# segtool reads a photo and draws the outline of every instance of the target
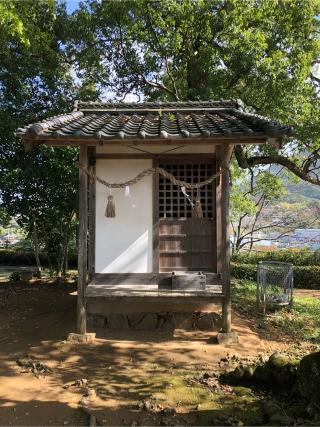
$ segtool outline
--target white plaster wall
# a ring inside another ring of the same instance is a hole
[[[124,189],[113,189],[112,193],[114,197],[116,212],[116,218],[105,218],[105,211],[109,190],[103,185],[96,183],[96,246],[95,250],[96,264],[96,273],[141,273],[152,272],[152,231],[153,227],[152,220],[152,176],[145,178],[130,188],[131,198],[125,196]],[[134,177],[143,170],[152,166],[152,161],[148,159],[96,159],[96,175],[109,182],[122,182]]]

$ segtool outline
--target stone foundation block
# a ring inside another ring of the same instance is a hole
[[[211,331],[209,332],[221,330],[221,315],[217,313],[202,312],[186,313],[158,312],[160,313],[134,313],[122,314],[112,313],[103,315],[90,313],[87,316],[87,321],[88,327],[94,330],[97,328],[113,329],[156,330],[171,331],[175,329]]]
[[[93,341],[96,335],[95,333],[77,334],[79,333],[69,333],[67,340],[68,342],[77,343],[87,343]]]
[[[104,326],[108,329],[128,329],[129,327],[128,316],[124,314],[110,314],[105,318],[106,320],[106,326]]]
[[[194,319],[193,328],[193,329],[197,330],[206,331],[216,331],[220,329],[221,328],[221,324],[222,318],[220,317],[222,316],[217,313],[206,313],[198,312],[193,314]]]
[[[233,331],[229,333],[224,333],[222,332],[218,333],[217,339],[219,344],[227,345],[230,344],[236,344],[239,342],[239,338],[237,333]]]
[[[87,325],[89,325],[89,327],[94,329],[97,328],[106,328],[107,319],[103,316],[91,314],[87,314]]]

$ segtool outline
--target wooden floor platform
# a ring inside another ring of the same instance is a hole
[[[94,278],[89,284],[86,289],[86,298],[113,298],[117,297],[134,298],[144,298],[148,297],[155,298],[184,298],[197,299],[206,298],[223,297],[221,284],[218,275],[214,273],[206,273],[207,278],[207,282],[205,290],[171,290],[170,281],[171,274],[166,273],[152,274],[133,274],[96,274]]]

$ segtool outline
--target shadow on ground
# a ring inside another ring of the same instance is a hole
[[[211,372],[219,370],[219,360],[228,353],[250,355],[273,350],[279,347],[279,343],[260,339],[259,335],[250,328],[250,324],[244,317],[234,316],[234,328],[240,336],[240,343],[236,346],[221,346],[213,343],[216,333],[176,330],[174,334],[154,331],[115,331],[99,330],[97,339],[89,344],[71,344],[65,341],[69,332],[75,332],[76,297],[76,284],[50,283],[37,282],[33,284],[2,284],[0,290],[0,400],[0,425],[84,425],[87,421],[87,415],[80,408],[79,404],[86,391],[76,386],[62,387],[82,378],[87,379],[89,388],[96,390],[96,397],[88,410],[97,412],[102,423],[109,425],[129,425],[134,420],[147,425],[163,422],[161,411],[154,413],[138,409],[138,404],[153,396],[160,401],[162,406],[173,405],[178,413],[176,423],[186,424],[211,423],[229,411],[225,403],[219,400],[221,396],[213,399],[213,394],[202,386],[186,387],[185,378],[207,370]],[[53,374],[38,378],[31,373],[22,373],[15,360],[25,354],[42,361],[52,368]],[[230,399],[230,409],[239,403],[239,411],[245,413],[250,405],[255,408],[255,401],[236,401]],[[204,407],[199,407],[200,400]]]

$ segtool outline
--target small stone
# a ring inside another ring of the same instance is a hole
[[[69,421],[65,421],[64,420],[63,425],[68,425],[69,423]]]
[[[320,352],[315,352],[303,357],[300,363],[300,367],[298,373],[298,384],[301,395],[309,401],[320,402],[320,386],[319,388],[320,380]]]
[[[278,352],[276,352],[272,354],[269,359],[269,365],[271,365],[277,368],[280,368],[288,364],[289,360],[287,357],[282,354]]]
[[[96,335],[95,333],[78,334],[74,333],[69,333],[67,340],[68,342],[77,343],[88,343],[94,340]]]
[[[83,386],[87,386],[88,382],[89,381],[85,378],[81,378],[81,379],[75,381],[75,385],[80,387]]]
[[[175,415],[176,414],[176,410],[173,408],[172,408],[166,407],[168,408],[164,408],[162,411],[162,414],[166,417]]]
[[[268,361],[268,357],[264,354],[260,354],[259,357],[260,364],[261,363],[266,363]]]
[[[231,377],[233,377],[235,379],[242,379],[244,376],[244,370],[242,366],[237,366],[239,367],[236,367],[234,371],[230,373]]]
[[[269,371],[266,366],[267,365],[261,364],[256,367],[254,374],[254,379],[259,382],[268,382],[270,379],[270,375]]]
[[[96,393],[95,389],[89,388],[87,388],[87,396],[91,398],[92,399],[96,398]]]
[[[91,402],[90,403],[90,399],[87,398],[89,397],[83,397],[79,402],[80,405],[85,407],[89,405]]]
[[[243,377],[246,379],[251,379],[253,377],[255,370],[255,366],[244,366],[243,369]]]
[[[151,402],[147,400],[147,401],[144,402],[143,408],[148,411],[150,411],[152,408],[152,404]]]

